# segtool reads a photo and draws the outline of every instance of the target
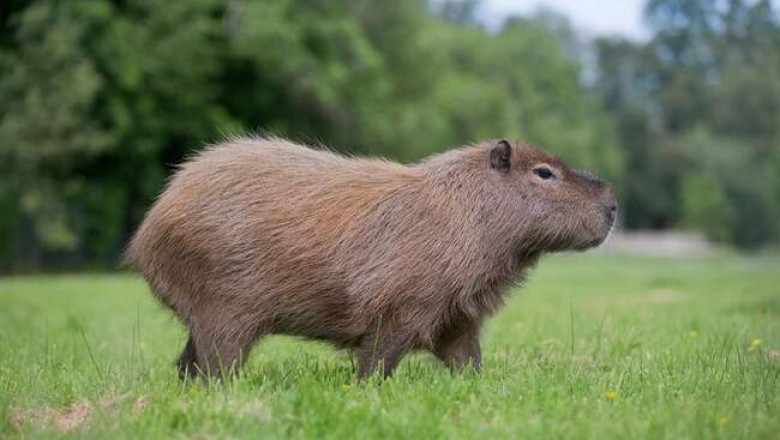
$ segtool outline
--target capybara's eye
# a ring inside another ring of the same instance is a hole
[[[548,180],[556,178],[555,177],[555,175],[549,168],[545,167],[538,167],[533,169],[533,173],[540,178],[544,180]]]

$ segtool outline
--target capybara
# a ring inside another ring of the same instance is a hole
[[[521,281],[543,252],[586,249],[602,243],[614,225],[617,205],[609,184],[591,174],[570,169],[563,162],[534,147],[499,139],[448,151],[409,166],[380,159],[347,157],[321,149],[313,149],[278,138],[237,138],[207,148],[181,166],[140,226],[126,251],[126,262],[141,272],[160,301],[173,310],[189,330],[189,339],[177,363],[183,377],[196,373],[219,376],[227,369],[238,368],[258,339],[269,334],[295,335],[329,342],[356,351],[360,379],[380,367],[387,378],[405,353],[420,349],[429,350],[456,371],[469,364],[481,370],[480,329],[484,320],[501,306],[509,287]]]

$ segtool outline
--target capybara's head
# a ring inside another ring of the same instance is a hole
[[[608,183],[590,173],[571,169],[562,161],[534,147],[500,140],[485,146],[484,152],[491,184],[491,194],[484,208],[500,212],[502,227],[507,227],[504,233],[513,235],[523,247],[538,251],[583,250],[596,246],[604,241],[612,229],[616,220],[617,204],[615,196]]]

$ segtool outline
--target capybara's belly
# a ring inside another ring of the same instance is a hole
[[[358,345],[365,331],[365,317],[356,313],[355,306],[346,293],[340,289],[328,289],[320,291],[308,291],[306,296],[293,294],[294,298],[288,298],[284,301],[279,302],[282,306],[276,310],[272,329],[273,333],[299,336],[331,342],[339,346],[350,347]]]

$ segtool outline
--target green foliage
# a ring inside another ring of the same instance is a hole
[[[214,2],[179,2],[165,6],[158,2],[138,0],[124,3],[122,9],[110,3],[85,1],[33,3],[20,15],[8,73],[0,80],[0,153],[4,160],[4,181],[18,193],[20,213],[35,226],[32,236],[19,236],[17,242],[28,255],[17,256],[35,267],[58,255],[70,255],[64,260],[114,263],[127,231],[158,192],[171,162],[178,162],[195,142],[213,136],[227,118],[210,104],[216,95],[210,81],[215,74],[218,49],[212,41],[221,22],[208,14]]]
[[[596,43],[600,73],[597,84],[605,105],[617,122],[619,137],[626,159],[625,193],[627,226],[660,228],[677,226],[698,227],[718,241],[725,238],[742,247],[757,247],[777,239],[778,209],[778,190],[774,179],[780,169],[776,160],[780,145],[780,17],[770,1],[652,0],[646,4],[646,18],[655,31],[652,40],[644,45],[620,40],[602,40]],[[693,194],[707,189],[713,192],[712,199],[701,199]],[[729,209],[715,205],[726,203]]]
[[[710,194],[699,194],[699,205],[695,208],[686,200],[684,204],[686,226],[697,226],[717,241],[729,236],[732,242],[744,247],[758,247],[774,237],[777,231],[775,223],[778,213],[778,195],[772,179],[774,164],[763,159],[754,145],[745,139],[718,137],[703,129],[696,129],[680,138],[688,157],[690,176],[695,182],[688,182],[688,188],[684,188],[683,197],[692,196],[685,191],[708,189]],[[694,212],[706,206],[710,211]],[[706,183],[699,179],[703,175],[707,176]]]
[[[73,250],[79,241],[70,224],[65,198],[73,194],[81,180],[77,172],[80,163],[95,157],[106,149],[109,140],[106,132],[90,117],[102,83],[95,65],[81,50],[79,42],[85,35],[84,25],[74,19],[64,17],[51,24],[49,18],[53,10],[47,6],[35,5],[25,11],[21,19],[19,35],[20,50],[11,56],[12,67],[0,84],[0,102],[5,103],[0,109],[0,155],[5,182],[17,189],[21,211],[33,221],[36,234],[42,246],[56,250]]]
[[[0,217],[0,261],[9,259],[12,253],[12,246],[18,241],[14,238],[19,235],[20,225],[20,219],[17,194],[9,188],[0,186],[0,213],[4,213]]]
[[[683,225],[689,227],[703,230],[711,239],[722,242],[727,242],[732,238],[733,212],[723,189],[713,177],[705,173],[697,173],[689,176],[684,180],[682,188],[683,220]]]

